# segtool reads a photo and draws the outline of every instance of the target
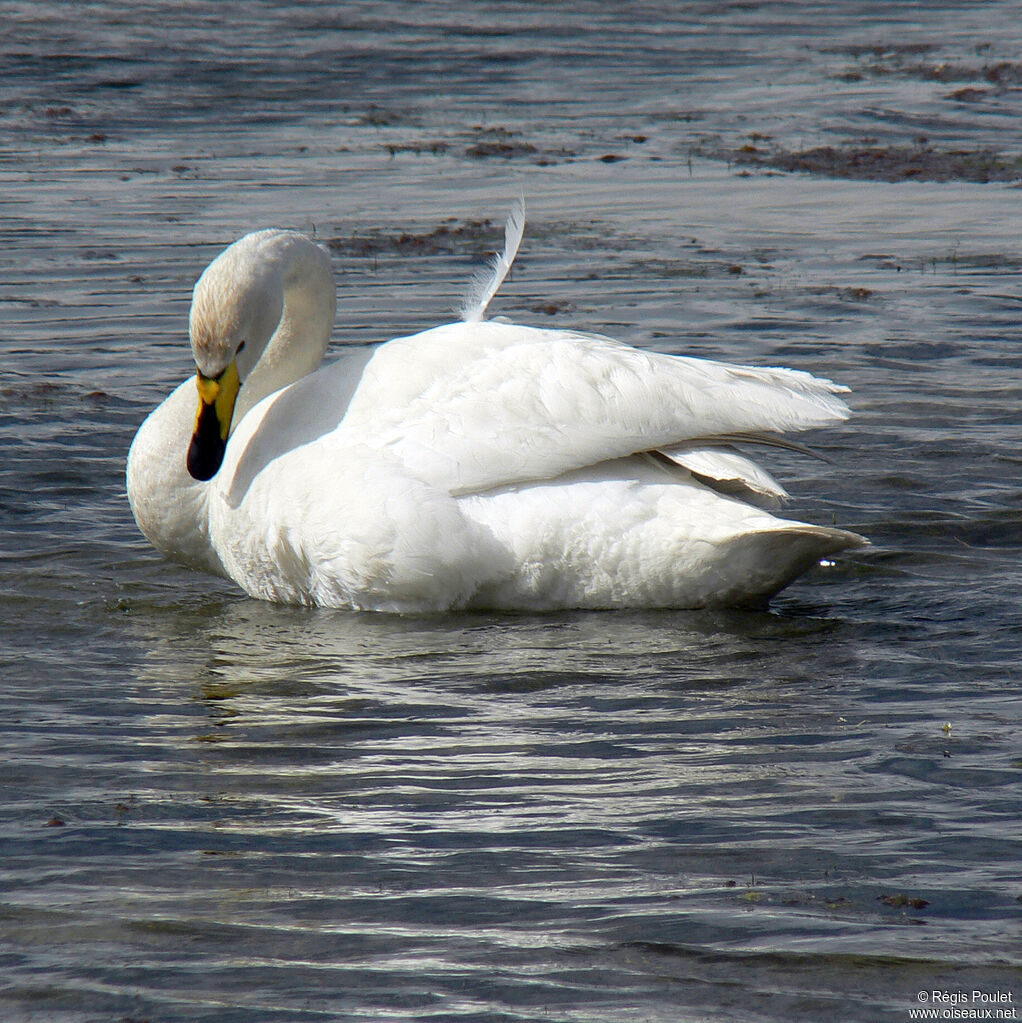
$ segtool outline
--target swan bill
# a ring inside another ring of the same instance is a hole
[[[190,475],[196,480],[207,481],[217,473],[223,460],[240,383],[236,362],[232,360],[226,370],[216,378],[208,377],[197,370],[197,385],[200,401],[194,430],[187,454],[187,467]]]

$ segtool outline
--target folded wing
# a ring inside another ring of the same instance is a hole
[[[364,443],[401,462],[420,479],[454,494],[476,493],[504,485],[554,478],[565,472],[644,451],[677,448],[670,456],[685,466],[682,445],[697,453],[690,468],[697,472],[733,472],[747,481],[752,470],[727,452],[713,449],[713,438],[747,434],[797,431],[829,425],[850,415],[839,395],[848,389],[800,371],[756,368],[646,352],[597,336],[493,322],[455,323],[381,346],[368,364],[338,432],[349,441]],[[783,491],[767,476],[754,476],[755,487],[779,497]]]

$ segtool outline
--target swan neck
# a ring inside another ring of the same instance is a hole
[[[234,421],[235,426],[253,406],[265,397],[315,371],[322,361],[330,340],[336,311],[335,285],[328,255],[324,249],[303,235],[293,232],[278,232],[270,241],[276,266],[271,286],[278,294],[263,294],[263,300],[282,311],[266,342],[261,355],[245,379],[239,395]]]

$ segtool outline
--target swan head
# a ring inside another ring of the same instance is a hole
[[[245,243],[255,236],[248,236],[224,251],[204,272],[195,286],[189,320],[190,340],[196,367],[196,379],[199,401],[195,425],[187,456],[187,469],[194,479],[207,482],[216,474],[222,463],[231,429],[238,393],[263,353],[281,318],[283,306],[282,285],[273,265],[259,258],[258,250]]]

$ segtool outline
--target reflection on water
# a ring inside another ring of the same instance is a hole
[[[1015,728],[990,693],[982,733],[950,734],[898,683],[871,678],[874,631],[834,617],[718,612],[404,618],[288,609],[230,597],[130,610],[124,628],[140,658],[118,713],[68,736],[66,755],[89,767],[78,783],[69,781],[51,747],[43,762],[63,776],[60,798],[21,804],[26,820],[9,862],[22,864],[23,888],[8,893],[7,930],[20,947],[49,947],[80,1007],[171,1004],[185,1013],[259,1012],[369,1014],[379,1005],[416,1013],[451,1004],[502,1006],[516,1019],[536,997],[560,1018],[587,1018],[578,1006],[607,1004],[607,1018],[625,1019],[627,1004],[648,1000],[659,1020],[681,1007],[727,1012],[726,985],[738,983],[777,1019],[834,988],[855,991],[846,1016],[896,1011],[921,983],[970,962],[974,982],[995,984],[997,959],[1017,920],[1005,815],[1017,774],[1006,759]],[[69,956],[83,942],[114,964],[144,948],[135,996],[104,968]],[[977,695],[945,691],[940,710],[958,722],[976,718]],[[41,837],[41,819],[53,810],[65,821]],[[272,975],[288,977],[283,997]]]
[[[1021,25],[1010,5],[881,3],[800,5],[693,4],[616,12],[585,6],[409,5],[265,5],[239,16],[227,51],[217,6],[92,6],[80,25],[55,3],[14,4],[2,43],[0,255],[0,607],[5,765],[0,806],[0,1015],[13,1021],[410,1019],[607,1021],[904,1019],[921,990],[1021,991],[1019,983],[1019,570],[1018,191],[1008,183],[938,182],[936,170],[1012,167]],[[185,330],[190,287],[209,258],[240,232],[273,223],[313,230],[330,246],[338,277],[340,341],[368,343],[445,320],[521,190],[532,217],[520,260],[496,310],[527,322],[593,329],[654,349],[807,369],[851,385],[854,419],[813,440],[830,464],[777,453],[769,466],[796,497],[790,514],[869,535],[875,547],[814,572],[763,612],[394,617],[273,607],[159,560],[136,532],[124,499],[123,461],[138,422],[190,369]],[[775,172],[796,157],[811,173]]]

